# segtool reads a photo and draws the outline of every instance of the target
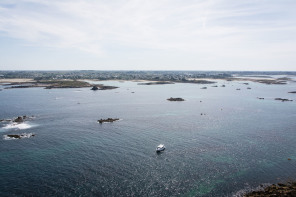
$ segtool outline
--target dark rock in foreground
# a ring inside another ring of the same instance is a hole
[[[282,196],[288,196],[293,197],[291,196],[296,196],[296,182],[290,182],[283,184],[284,183],[273,184],[267,187],[266,187],[259,191],[254,191],[244,195],[246,197],[261,197]]]
[[[290,91],[292,92],[287,92],[290,93],[296,93],[296,91]]]
[[[102,124],[102,123],[107,122],[112,122],[120,120],[117,118],[108,118],[106,119],[101,119],[97,121]]]
[[[182,98],[176,98],[175,98],[172,97],[166,100],[170,101],[186,101]]]
[[[275,100],[279,100],[283,102],[288,101],[294,101],[292,100],[280,98],[275,98]]]

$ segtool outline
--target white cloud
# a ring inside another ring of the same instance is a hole
[[[287,51],[295,51],[295,45],[286,44],[292,42],[296,45],[296,40],[292,35],[296,34],[295,22],[296,17],[293,11],[294,1],[282,1],[278,4],[274,1],[259,1],[251,0],[246,2],[230,0],[207,1],[203,0],[193,1],[169,0],[140,0],[98,1],[68,0],[64,1],[54,0],[49,1],[31,0],[16,0],[14,1],[1,1],[0,6],[0,32],[8,36],[24,40],[28,44],[44,47],[49,47],[67,49],[75,49],[100,56],[113,55],[107,48],[111,45],[120,48],[137,50],[146,49],[164,50],[184,53],[189,52],[193,54],[203,54],[206,59],[212,56],[223,57],[235,56],[240,57],[247,53],[255,59],[263,49],[267,54],[275,54],[280,51],[279,46],[288,47]],[[282,39],[283,35],[290,39]]]

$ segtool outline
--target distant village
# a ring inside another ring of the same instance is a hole
[[[188,81],[192,79],[204,78],[213,79],[225,79],[230,78],[234,76],[240,76],[263,75],[296,75],[296,72],[255,72],[247,71],[249,72],[227,71],[108,71],[86,70],[79,71],[0,71],[0,79],[19,78],[28,78],[36,80],[45,80],[74,79],[111,80],[138,80],[161,81],[165,81],[184,82]]]

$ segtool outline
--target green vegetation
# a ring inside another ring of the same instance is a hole
[[[38,85],[39,87],[41,83],[42,84],[46,86],[48,88],[75,88],[88,87],[92,86],[88,83],[83,81],[71,80],[41,80],[36,82]]]

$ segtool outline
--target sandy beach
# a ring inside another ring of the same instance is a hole
[[[34,79],[20,78],[15,78],[11,79],[0,79],[0,83],[21,83],[32,82],[36,81]]]

